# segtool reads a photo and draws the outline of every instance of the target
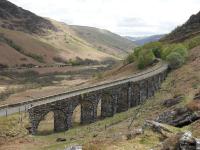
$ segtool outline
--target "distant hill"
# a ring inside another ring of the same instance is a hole
[[[9,66],[34,65],[54,64],[56,63],[69,61],[71,59],[76,60],[78,57],[84,59],[89,59],[101,61],[110,60],[117,60],[121,59],[127,55],[135,45],[132,41],[110,32],[109,31],[96,28],[88,27],[76,26],[72,26],[53,20],[40,17],[33,13],[15,5],[6,0],[0,0],[0,64]]]
[[[161,35],[155,35],[151,36],[139,37],[134,37],[126,36],[127,39],[134,41],[135,44],[139,45],[143,45],[150,42],[158,41],[166,35],[163,34]]]
[[[187,22],[183,24],[184,25],[178,27],[173,31],[161,40],[163,41],[172,42],[179,42],[184,41],[184,40],[197,35],[200,34],[200,12],[195,15],[192,15]]]

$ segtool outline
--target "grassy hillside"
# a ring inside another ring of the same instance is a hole
[[[100,51],[108,53],[112,55],[119,56],[119,55],[122,57],[131,51],[132,48],[136,46],[133,42],[124,38],[107,30],[90,27],[82,26],[70,26],[75,32],[77,36],[83,39],[89,43],[91,43],[94,47]]]
[[[88,43],[86,40],[81,38],[77,36],[73,30],[67,25],[63,23],[58,22],[54,20],[51,20],[52,24],[54,24],[58,30],[59,31],[51,31],[48,35],[44,36],[35,35],[36,38],[50,45],[52,45],[59,50],[60,54],[59,53],[60,57],[66,60],[72,59],[76,59],[76,57],[79,57],[83,59],[92,59],[102,61],[106,59],[118,59],[120,58],[109,54],[106,52],[102,52],[95,48],[92,44],[93,43]]]
[[[56,62],[52,59],[58,55],[58,53],[57,49],[52,46],[49,45],[36,39],[32,36],[28,34],[18,31],[14,31],[2,28],[0,28],[0,64],[3,64],[11,67],[25,65],[33,65],[52,64]]]

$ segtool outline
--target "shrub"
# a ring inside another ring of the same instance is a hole
[[[142,51],[142,47],[136,47],[134,50],[134,55],[137,59],[139,57],[139,53]]]
[[[173,52],[169,54],[166,59],[168,61],[170,69],[171,68],[172,69],[176,69],[182,66],[184,62],[185,61],[183,56],[180,54],[176,52]]]
[[[186,58],[188,55],[187,48],[182,44],[171,44],[173,45],[169,45],[164,48],[161,54],[162,55],[162,59],[166,60],[166,59],[170,53],[171,54],[173,52],[179,53],[183,58]]]
[[[3,69],[8,68],[8,65],[4,64],[0,64],[0,69]]]
[[[25,52],[22,47],[21,47],[13,42],[12,40],[5,37],[4,36],[2,33],[0,36],[0,41],[4,41],[5,42],[11,47],[20,53],[27,56],[32,58],[38,61],[39,62],[44,63],[45,62],[42,56],[36,54],[30,53]]]
[[[161,54],[161,58],[165,60],[166,60],[166,57],[171,53],[174,46],[172,45],[168,45],[162,50]]]
[[[83,59],[79,57],[76,57],[76,59],[70,59],[67,63],[71,64],[72,66],[87,65],[98,65],[101,63],[99,61],[90,59]]]
[[[60,57],[53,57],[53,60],[59,63],[62,63],[67,64],[68,62],[62,58]]]
[[[184,43],[187,48],[190,49],[194,48],[195,47],[200,45],[200,36],[196,36],[198,37],[195,37],[191,39],[188,40]]]
[[[155,57],[153,52],[150,50],[144,49],[140,51],[139,54],[139,55],[137,59],[138,67],[139,69],[143,69],[148,66],[152,64],[153,64],[154,60],[155,62]]]
[[[76,60],[71,59],[67,62],[73,66],[77,66],[81,65],[80,60],[79,62],[76,58]]]
[[[161,57],[161,53],[163,46],[161,43],[162,42],[153,42],[146,44],[142,47],[145,49],[147,49],[152,50],[152,51],[157,58],[160,58]]]
[[[31,68],[35,67],[35,65],[30,63],[28,64],[21,64],[20,67],[24,67]]]
[[[178,53],[185,58],[188,56],[188,52],[186,47],[182,44],[178,44],[174,47],[173,52],[177,52]]]
[[[99,72],[97,74],[96,72],[93,76],[97,79],[102,79],[103,78],[103,74]]]
[[[25,55],[32,58],[33,59],[41,63],[44,63],[45,62],[43,57],[40,55],[35,54],[31,53],[24,53],[24,55]]]
[[[134,62],[134,57],[135,59],[134,53],[130,53],[132,54],[129,54],[126,58],[124,62],[125,64],[129,64],[133,62]]]

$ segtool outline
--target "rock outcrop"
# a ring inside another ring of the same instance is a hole
[[[162,39],[161,41],[174,42],[178,42],[183,41],[192,36],[196,35],[200,33],[200,12],[195,15],[192,15],[186,23],[179,27],[178,27],[171,33]]]
[[[166,107],[171,107],[181,102],[183,98],[182,96],[178,96],[170,99],[164,100],[165,101],[161,104]]]
[[[185,132],[179,140],[179,144],[177,145],[179,145],[179,149],[182,150],[196,150],[196,144],[197,146],[196,141],[196,140],[192,135],[192,133],[188,131],[189,132]]]
[[[158,122],[163,123],[177,127],[182,127],[187,125],[199,119],[200,119],[200,112],[198,111],[195,112],[185,107],[183,108],[176,108],[172,110],[167,111],[158,116],[159,117],[155,120]]]

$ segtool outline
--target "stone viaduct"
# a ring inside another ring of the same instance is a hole
[[[54,112],[54,131],[57,132],[61,131],[65,131],[72,127],[72,116],[75,109],[78,105],[81,105],[81,115],[80,119],[82,124],[95,122],[97,119],[97,107],[99,102],[101,101],[101,117],[112,117],[114,114],[126,111],[130,108],[135,106],[140,105],[146,101],[149,98],[154,95],[155,91],[159,89],[162,82],[166,77],[168,68],[167,64],[162,66],[155,69],[152,69],[125,79],[116,81],[78,90],[60,94],[48,97],[42,102],[28,109],[31,126],[31,130],[32,134],[36,134],[40,121],[44,119],[45,115],[46,115],[50,112]]]

